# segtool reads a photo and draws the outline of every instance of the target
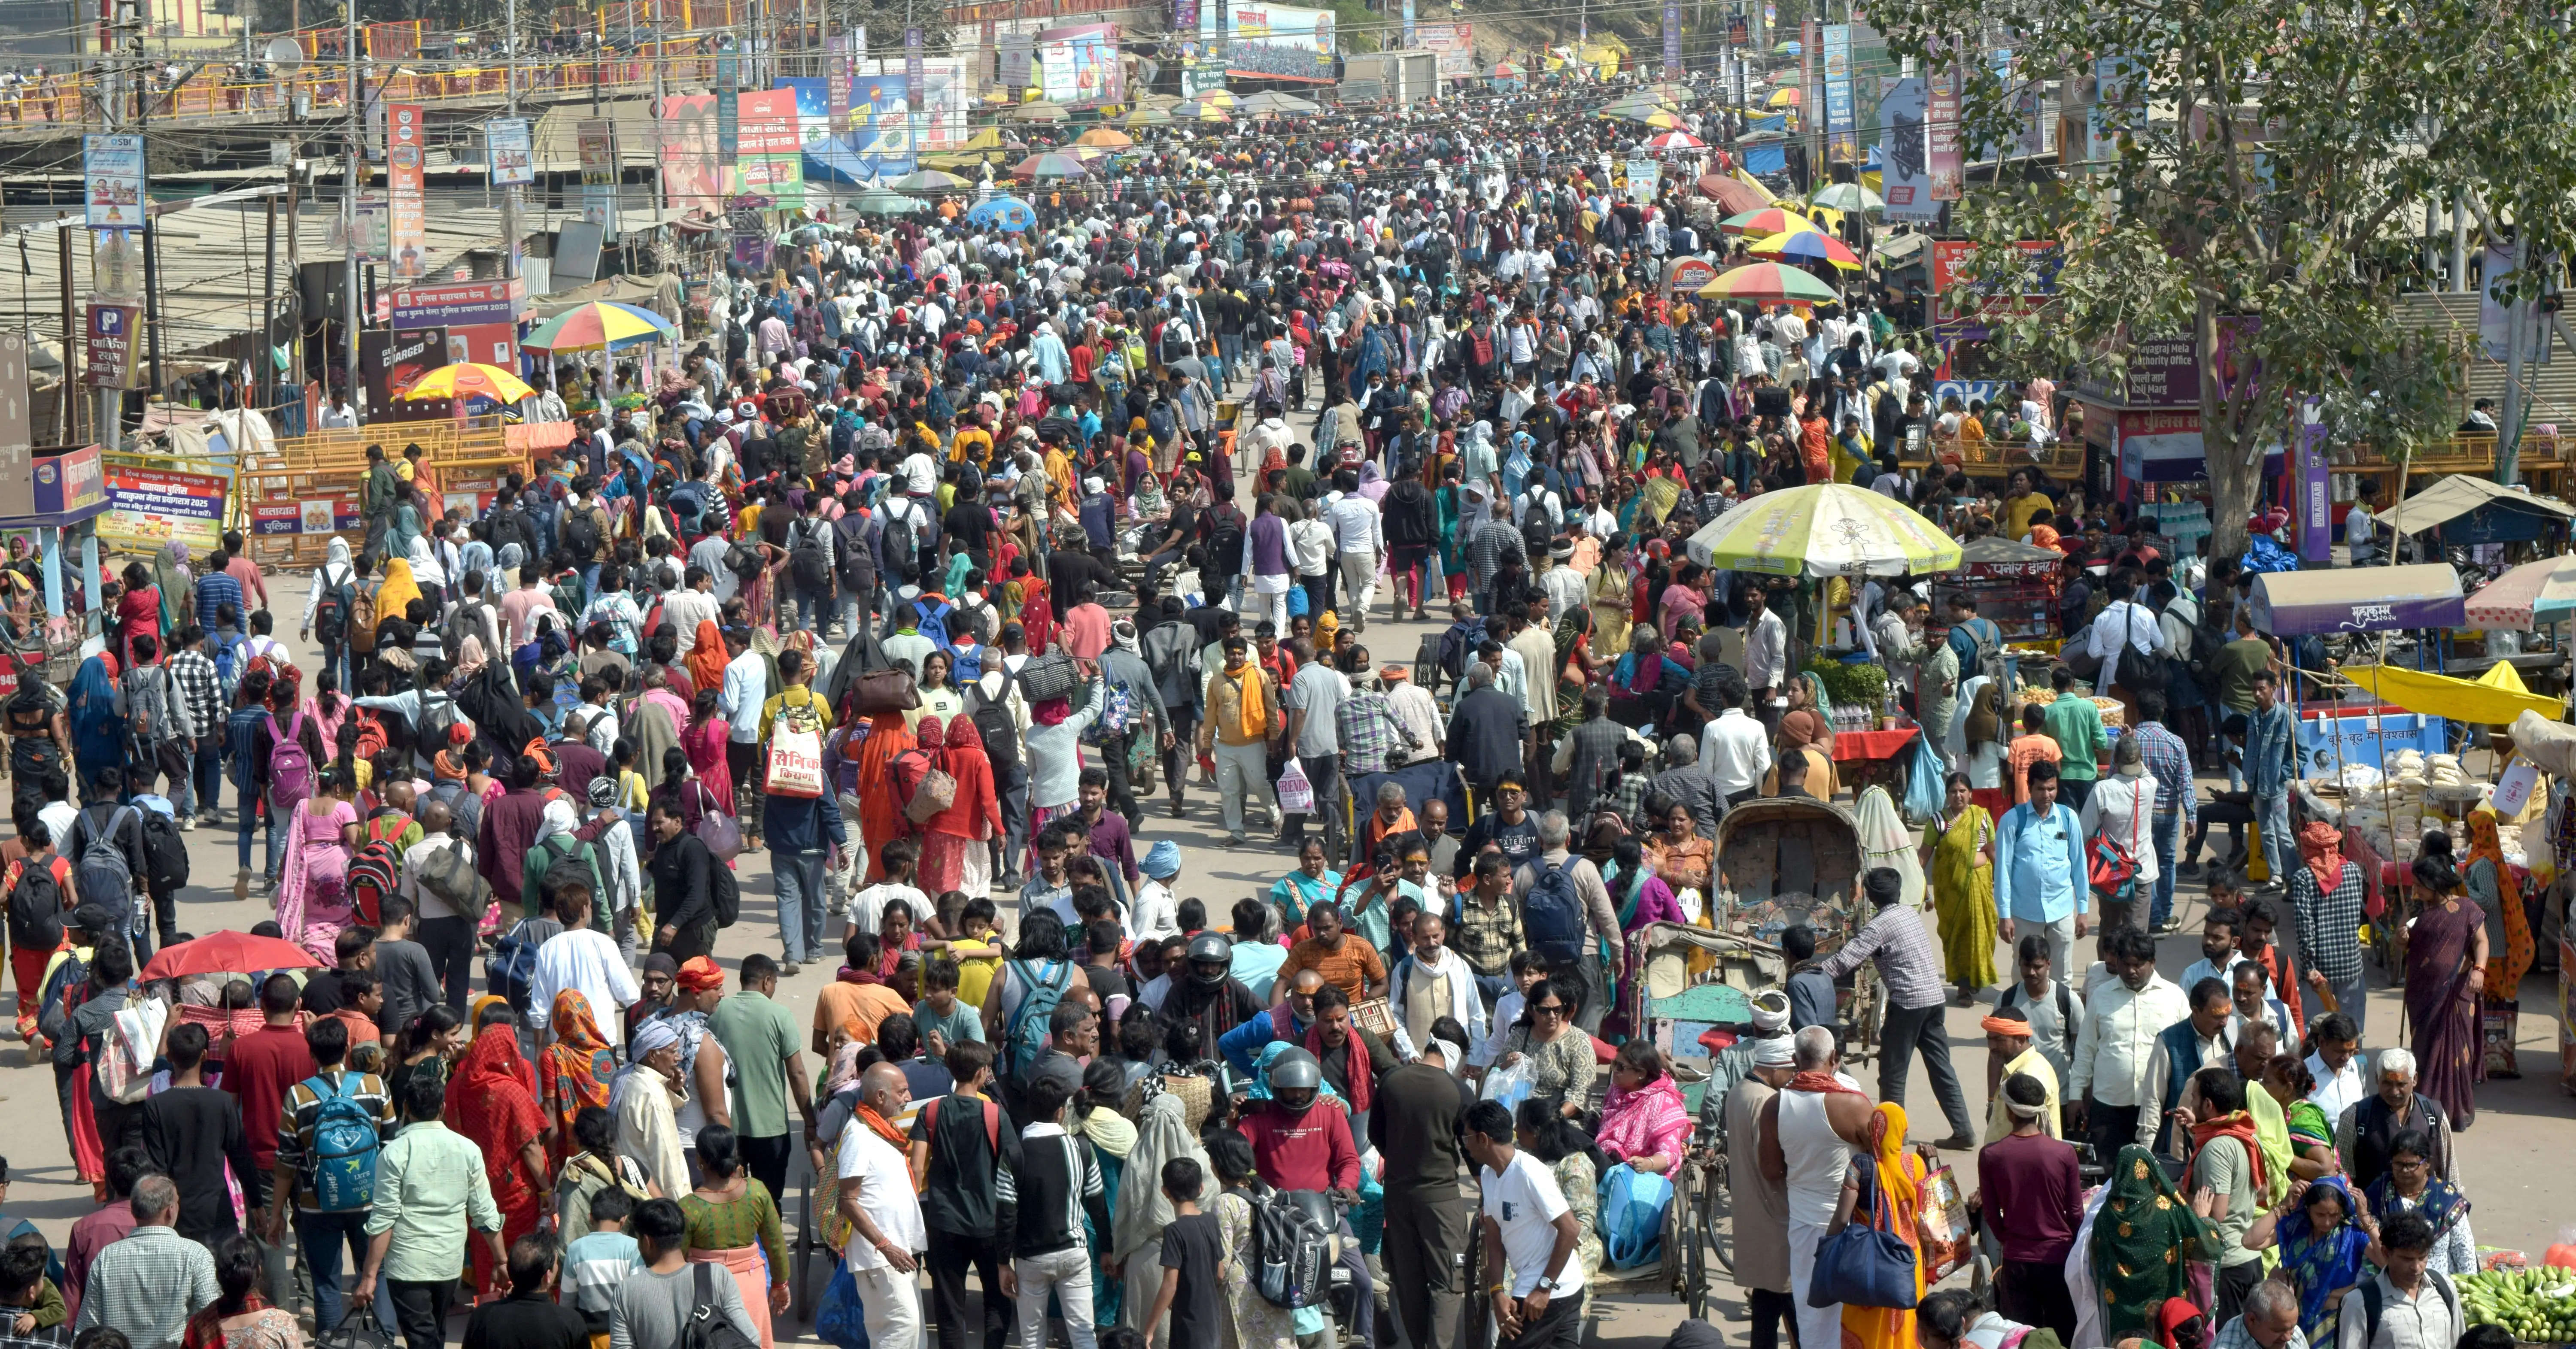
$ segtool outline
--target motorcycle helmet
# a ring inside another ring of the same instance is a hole
[[[1212,931],[1202,931],[1190,940],[1186,949],[1186,958],[1192,962],[1230,962],[1231,952],[1231,941],[1226,935]]]
[[[1295,1090],[1321,1090],[1320,1066],[1311,1054],[1300,1048],[1281,1055],[1268,1070],[1269,1085],[1274,1093]]]

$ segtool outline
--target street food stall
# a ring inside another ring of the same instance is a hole
[[[1961,594],[1975,602],[1979,615],[1999,625],[2006,645],[2054,640],[2055,606],[2064,556],[2053,550],[1989,535],[1962,545],[1961,566],[1932,580],[1932,616],[1927,624],[1926,641],[1939,641],[1947,636],[1950,598]]]
[[[2249,608],[2256,628],[2281,639],[2291,650],[2291,664],[2312,682],[2328,667],[2323,638],[2381,634],[2369,653],[2374,664],[2386,666],[2386,634],[2417,629],[2449,630],[2464,620],[2464,598],[2458,574],[2447,565],[2425,565],[2266,573],[2256,576]],[[2396,706],[2333,704],[2311,711],[2293,689],[2301,721],[2299,730],[2303,777],[2339,755],[2343,763],[2362,761],[2383,772],[2390,749],[2412,747],[2421,752],[2447,751],[2447,726]]]

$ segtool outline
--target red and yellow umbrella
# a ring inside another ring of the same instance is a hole
[[[1742,300],[1762,303],[1829,302],[1839,298],[1834,289],[1809,273],[1777,263],[1759,263],[1731,269],[1695,292],[1702,298]]]
[[[505,404],[513,404],[532,395],[534,390],[511,372],[486,364],[460,363],[437,368],[426,373],[399,396],[406,399],[483,397]]]

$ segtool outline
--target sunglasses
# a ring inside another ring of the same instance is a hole
[[[1563,1016],[1567,1009],[1560,1003],[1537,1006],[1531,1009],[1534,1014],[1553,1016]]]

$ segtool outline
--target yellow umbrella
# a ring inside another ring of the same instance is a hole
[[[406,399],[484,397],[506,404],[513,404],[532,395],[533,389],[512,373],[491,365],[472,363],[460,363],[437,368],[426,373],[400,396]]]
[[[1800,91],[1796,86],[1776,89],[1767,101],[1767,106],[1776,108],[1781,107],[1796,106],[1801,102]]]

